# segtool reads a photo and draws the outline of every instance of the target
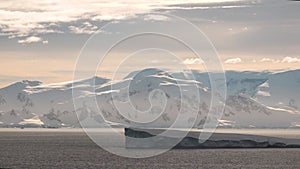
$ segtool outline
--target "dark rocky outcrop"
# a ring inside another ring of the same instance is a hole
[[[171,136],[159,135],[165,131],[161,129],[139,129],[125,128],[126,144],[126,148],[171,148],[180,149],[215,148],[300,148],[300,140],[290,139],[277,138],[273,137],[261,136],[252,135],[220,133],[215,133],[207,140],[203,142],[199,142],[199,137],[200,132],[190,132],[183,138],[176,138],[176,134],[184,131],[172,131]]]

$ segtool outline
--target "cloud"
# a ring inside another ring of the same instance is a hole
[[[183,6],[185,7],[189,4],[199,5],[203,7],[213,8],[212,4],[218,7],[226,2],[238,2],[238,0],[224,0],[200,1],[188,0],[184,1],[172,0],[167,1],[155,0],[148,0],[144,1],[136,0],[102,1],[96,0],[87,0],[83,1],[79,0],[72,0],[72,2],[65,0],[38,1],[30,0],[25,0],[20,3],[19,0],[11,0],[7,1],[0,1],[0,31],[2,35],[9,36],[13,38],[18,37],[26,37],[32,35],[37,35],[59,31],[53,28],[53,26],[59,27],[63,23],[71,23],[82,20],[103,21],[125,19],[140,14],[144,14],[156,10],[164,9],[164,7],[179,7]],[[71,33],[90,34],[96,27],[92,25],[85,25],[81,27],[70,26]],[[158,17],[149,19],[163,19]]]
[[[259,61],[262,62],[269,62],[276,63],[280,63],[280,60],[273,59],[269,58],[263,58]]]
[[[280,63],[296,63],[300,62],[300,58],[292,57],[285,57],[281,60],[277,59],[265,58],[263,58],[259,61],[261,62],[265,62]]]
[[[170,19],[168,17],[160,15],[154,15],[150,14],[152,15],[147,15],[144,19],[144,20],[149,21],[149,20],[160,21],[164,21]]]
[[[84,22],[83,25],[82,25],[78,27],[74,26],[70,26],[68,27],[71,31],[72,33],[79,34],[92,34],[98,30],[98,27],[88,22]]]
[[[240,58],[232,58],[225,60],[225,62],[223,63],[230,64],[235,64],[243,62],[242,61],[242,59]]]
[[[283,58],[281,62],[284,63],[296,63],[300,62],[300,58],[292,57],[287,57]]]
[[[263,58],[259,61],[262,62],[272,62],[273,60],[274,59],[267,58]]]
[[[29,36],[31,37],[27,37],[27,38],[22,40],[18,40],[18,43],[22,44],[33,43],[37,42],[48,43],[48,41],[43,41],[43,39],[39,37],[35,36]]]
[[[199,58],[188,58],[184,60],[183,63],[188,65],[191,64],[200,64],[204,63],[203,60],[202,60]]]

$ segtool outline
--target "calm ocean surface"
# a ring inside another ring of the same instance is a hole
[[[185,149],[171,150],[160,155],[143,159],[131,159],[117,156],[102,149],[98,146],[80,129],[0,129],[0,168],[170,168],[174,169],[179,168],[273,168],[299,168],[300,164],[300,149],[288,148],[290,149]],[[282,130],[284,129],[262,129],[258,130],[248,129],[218,129],[217,132],[226,133],[231,133],[250,134],[288,138],[300,138],[300,130],[292,129]],[[110,133],[106,129],[101,129],[103,133],[103,138],[116,145],[120,144],[124,144],[122,137],[123,130],[117,129],[116,131],[120,132],[120,137],[110,137]]]

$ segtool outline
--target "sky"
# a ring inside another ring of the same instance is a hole
[[[88,39],[97,31],[102,33],[103,41],[97,41],[98,46],[102,46],[111,36],[109,31],[98,31],[108,23],[118,23],[121,30],[122,22],[137,23],[141,16],[152,12],[177,16],[185,19],[198,27],[214,46],[225,70],[252,70],[256,71],[286,69],[300,69],[300,2],[284,0],[187,0],[183,1],[175,0],[160,1],[156,0],[119,0],[115,1],[101,0],[2,0],[0,6],[0,88],[14,82],[26,79],[31,80],[37,80],[47,83],[51,83],[72,80],[74,68],[78,57],[82,48]],[[170,45],[168,41],[160,40],[150,37],[146,42],[145,38],[142,46],[147,43],[165,44],[170,52],[160,50],[139,52],[124,62],[124,69],[128,70],[140,69],[143,61],[147,60],[146,66],[157,65],[161,67],[179,63],[194,69],[201,69],[205,67],[202,60],[186,52],[184,48],[180,48],[176,44]],[[124,56],[128,56],[128,51],[120,49],[107,57],[99,71],[100,76],[112,78],[112,67],[116,67]],[[184,34],[191,41],[198,42],[193,33],[189,31],[182,25],[167,28],[175,32]],[[143,19],[148,22],[143,27],[151,29],[151,22],[165,19],[147,14]],[[172,53],[180,54],[181,59],[175,61]],[[135,47],[125,45],[126,50],[135,49]],[[97,55],[97,50],[92,50],[93,55]],[[126,32],[128,27],[124,26],[122,31]]]

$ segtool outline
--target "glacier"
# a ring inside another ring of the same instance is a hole
[[[130,121],[127,118],[145,121],[143,125],[155,127],[168,127],[174,123],[177,115],[185,114],[178,125],[184,127],[202,128],[204,123],[218,121],[218,127],[229,128],[299,128],[300,120],[300,70],[291,70],[274,72],[270,71],[255,72],[251,71],[225,71],[227,93],[223,115],[221,119],[214,119],[206,115],[210,106],[211,86],[208,73],[194,70],[185,72],[166,72],[156,69],[147,69],[131,73],[123,79],[115,81],[99,77],[93,77],[75,81],[51,84],[44,84],[38,81],[30,81],[26,80],[12,84],[0,89],[0,127],[18,127],[22,126],[37,127],[81,127],[81,122],[86,127],[97,127],[104,123],[119,124],[129,127],[139,125],[138,123]],[[128,97],[135,109],[148,113],[147,118],[151,117],[153,122],[149,123],[144,117],[125,104]],[[181,87],[186,91],[183,100],[178,91]],[[96,97],[97,106],[93,105],[88,101]],[[80,91],[73,98],[72,94],[73,90]],[[125,113],[121,113],[114,104],[118,105]],[[73,99],[78,101],[75,110]],[[194,93],[199,92],[199,98]]]

